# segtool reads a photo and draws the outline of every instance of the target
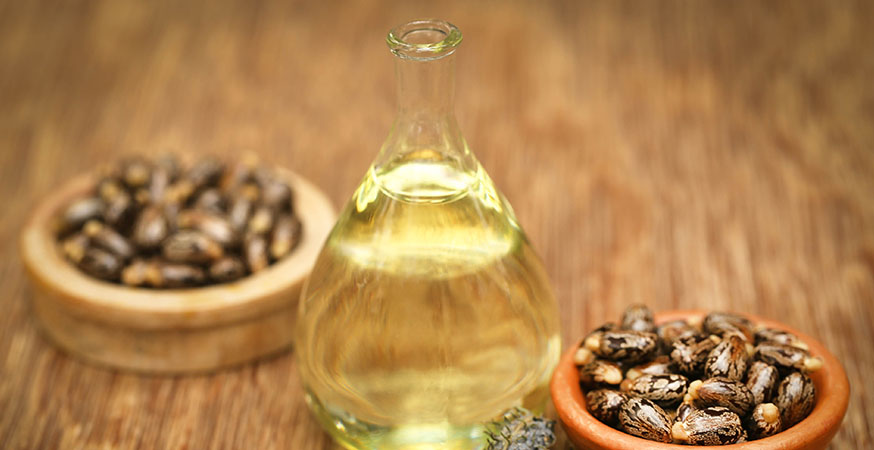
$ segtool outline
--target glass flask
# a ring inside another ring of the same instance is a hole
[[[345,447],[353,449],[474,449],[484,446],[483,425],[516,405],[541,412],[548,401],[548,380],[561,352],[556,304],[543,268],[509,206],[467,146],[460,133],[453,112],[454,54],[463,37],[457,28],[445,21],[426,20],[407,23],[390,31],[387,40],[396,64],[399,106],[396,119],[381,150],[329,235],[301,296],[296,334],[295,352],[308,403],[321,424]]]

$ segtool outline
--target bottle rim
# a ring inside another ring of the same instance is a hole
[[[386,40],[391,52],[400,58],[418,61],[427,61],[439,59],[453,54],[461,42],[463,37],[459,29],[454,25],[444,20],[436,19],[423,19],[408,22],[391,29]]]

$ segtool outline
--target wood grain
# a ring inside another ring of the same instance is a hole
[[[96,0],[72,2],[33,1],[0,3],[0,195],[0,449],[148,449],[320,449],[332,446],[306,411],[291,354],[215,375],[178,378],[143,377],[97,369],[65,356],[39,336],[29,314],[29,294],[14,242],[33,203],[69,178],[121,154],[171,149],[227,154],[246,147],[319,183],[338,206],[346,201],[378,149],[393,117],[393,66],[382,39],[388,28],[413,17],[438,16],[454,22],[466,36],[459,53],[457,111],[469,144],[509,200],[545,262],[561,304],[563,335],[566,345],[597,324],[616,317],[627,303],[643,300],[657,309],[680,308],[735,309],[777,319],[819,338],[845,363],[853,391],[849,411],[832,449],[874,447],[874,391],[867,386],[874,367],[874,109],[874,3],[863,1],[496,2],[311,2],[278,1],[146,2]]]

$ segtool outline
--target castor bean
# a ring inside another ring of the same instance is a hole
[[[815,404],[816,396],[816,389],[811,379],[805,374],[798,372],[792,372],[783,379],[778,386],[776,396],[773,402],[780,410],[783,428],[788,428],[803,420],[812,410]]]
[[[168,204],[176,204],[180,210],[185,205],[194,194],[198,187],[189,179],[179,179],[166,188],[163,197],[163,203]]]
[[[626,308],[622,315],[621,322],[621,329],[644,332],[655,332],[655,327],[653,315],[651,311],[647,306],[640,304],[636,304]]]
[[[267,207],[263,206],[256,209],[249,220],[247,227],[247,232],[254,234],[264,234],[268,233],[272,230],[275,219],[274,211]]]
[[[150,277],[149,270],[155,270],[151,267],[153,263],[142,259],[135,259],[124,268],[121,274],[121,280],[123,284],[135,287],[143,286],[148,284]]]
[[[738,381],[742,381],[746,373],[748,362],[748,357],[746,349],[746,341],[737,334],[728,334],[709,354],[705,363],[704,370],[705,378],[719,377],[723,377]]]
[[[78,230],[87,222],[91,220],[99,219],[103,216],[105,204],[100,198],[94,197],[85,197],[77,200],[70,204],[62,213],[58,223],[57,230],[59,235],[63,236],[74,231]]]
[[[621,407],[618,415],[621,428],[628,433],[645,439],[667,443],[671,442],[671,427],[669,418],[663,409],[648,399],[642,398],[629,398]]]
[[[632,364],[644,360],[653,355],[656,349],[658,339],[654,333],[623,330],[606,331],[599,335],[592,335],[590,339],[586,339],[586,346],[597,355],[605,359]]]
[[[180,229],[193,229],[201,232],[227,249],[239,245],[240,241],[239,235],[230,223],[223,217],[206,211],[194,209],[189,209],[179,213],[177,217],[177,224]]]
[[[669,357],[665,355],[661,355],[651,361],[634,366],[628,369],[626,373],[626,378],[630,380],[634,380],[642,375],[660,375],[669,374],[674,372],[673,363]]]
[[[712,406],[690,412],[683,420],[675,421],[670,432],[675,441],[693,445],[726,445],[736,443],[744,436],[743,425],[739,416],[728,408],[716,406]]]
[[[738,315],[721,312],[712,312],[703,318],[702,327],[703,331],[710,334],[714,334],[720,336],[731,333],[740,333],[747,341],[753,342],[753,324],[750,320]]]
[[[277,213],[288,212],[293,211],[292,196],[291,188],[287,184],[271,179],[261,185],[262,191],[261,201],[263,205],[271,209]]]
[[[225,256],[210,265],[208,271],[210,278],[218,282],[229,282],[243,277],[246,273],[246,268],[242,261],[239,258],[231,256]]]
[[[224,252],[220,244],[202,232],[191,230],[182,230],[168,237],[162,244],[162,254],[168,261],[182,263],[200,264],[214,261],[223,256]]]
[[[686,377],[676,374],[666,374],[662,375],[643,375],[635,379],[622,390],[631,395],[648,399],[663,407],[668,407],[677,405],[682,401],[687,391],[688,381]]]
[[[192,183],[196,191],[209,186],[216,186],[223,174],[224,170],[224,163],[213,157],[206,157],[195,163],[189,170],[185,177]]]
[[[614,362],[597,359],[580,367],[579,372],[578,370],[580,386],[587,390],[602,387],[605,385],[618,385],[623,379],[623,373],[620,367]]]
[[[79,261],[77,266],[87,273],[97,278],[108,281],[114,281],[118,279],[121,273],[123,267],[122,260],[114,254],[99,248],[93,247],[88,247]]]
[[[675,320],[656,326],[656,332],[660,339],[668,346],[677,338],[683,334],[690,331],[696,331],[686,320]]]
[[[225,199],[221,193],[217,188],[207,188],[197,196],[194,203],[194,208],[213,214],[224,214],[226,206]]]
[[[112,176],[108,176],[100,179],[97,183],[95,191],[102,201],[107,202],[107,203],[119,195],[125,193],[129,195],[127,190],[118,179]]]
[[[81,261],[90,245],[90,240],[88,236],[81,232],[78,232],[65,239],[61,244],[62,252],[70,261],[77,264]]]
[[[692,382],[689,386],[688,391],[691,401],[700,408],[712,406],[722,406],[730,409],[740,416],[744,417],[754,407],[754,397],[748,388],[742,382],[720,377],[703,380],[697,380]]]
[[[809,348],[807,344],[802,341],[795,335],[785,331],[772,328],[760,328],[754,332],[755,344],[758,345],[764,343],[775,343],[793,346],[807,351]]]
[[[177,178],[180,170],[178,161],[174,156],[167,154],[158,158],[154,165],[151,178],[148,189],[151,197],[154,202],[159,202],[164,200],[168,188]]]
[[[608,389],[598,389],[586,392],[586,405],[587,409],[591,415],[603,423],[612,426],[618,425],[618,415],[620,410],[627,399],[626,395],[619,391]]]
[[[205,272],[199,267],[187,264],[172,263],[160,261],[153,264],[148,273],[148,278],[151,285],[158,288],[185,288],[198,286],[203,284],[206,280]]]
[[[688,415],[697,410],[693,403],[683,401],[678,407],[676,412],[676,416],[674,418],[674,422],[685,420]]]
[[[134,190],[141,188],[146,187],[150,180],[151,176],[151,168],[148,162],[141,158],[137,157],[126,160],[122,163],[121,170],[121,178],[124,183],[129,189]]]
[[[270,246],[270,256],[275,260],[279,259],[290,253],[297,245],[301,239],[302,231],[302,225],[296,216],[288,214],[281,214],[278,218],[273,228]]]
[[[250,272],[254,273],[266,268],[269,263],[268,252],[268,245],[264,235],[252,234],[245,238],[243,250],[244,254],[244,259]]]
[[[258,159],[256,155],[252,154],[248,154],[241,159],[229,165],[220,181],[220,186],[224,191],[229,192],[234,190],[246,183],[254,180],[254,172],[258,163]]]
[[[136,217],[137,207],[134,203],[130,195],[126,192],[122,191],[105,201],[105,208],[103,218],[107,224],[120,231],[127,231],[133,224]]]
[[[132,238],[133,242],[141,249],[153,249],[159,247],[169,233],[169,225],[167,220],[161,207],[157,206],[149,206],[142,211],[136,221],[134,226]]]
[[[778,370],[773,366],[761,361],[754,361],[748,369],[746,385],[754,397],[754,403],[759,404],[770,401],[779,380]]]
[[[710,336],[701,334],[695,331],[689,331],[684,333],[673,341],[672,349],[670,355],[671,359],[679,372],[688,376],[696,376],[703,373],[705,364],[710,353],[720,340],[717,336],[712,335]]]
[[[760,439],[774,435],[782,430],[782,422],[780,412],[778,407],[772,403],[764,403],[756,405],[747,423],[751,439]]]
[[[809,352],[800,348],[794,346],[770,342],[765,342],[756,346],[755,351],[754,358],[777,367],[781,372],[786,373],[790,372],[794,370],[798,370],[808,373],[814,372],[822,367],[822,358],[812,357]]]
[[[128,260],[134,256],[135,250],[132,244],[123,236],[108,226],[93,219],[84,225],[83,229],[83,233],[88,236],[94,245],[112,253],[124,261]]]
[[[253,185],[245,185],[240,189],[231,194],[228,210],[228,218],[232,225],[240,232],[244,231],[247,226],[259,194],[259,189]]]

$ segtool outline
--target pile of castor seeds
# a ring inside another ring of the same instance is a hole
[[[587,410],[601,422],[638,437],[661,442],[697,445],[725,445],[768,437],[788,428],[804,419],[815,406],[816,390],[808,374],[823,366],[820,358],[811,356],[805,343],[796,336],[781,330],[757,326],[746,318],[731,314],[715,312],[695,320],[679,320],[656,325],[651,312],[645,305],[634,305],[624,311],[620,325],[609,322],[590,333],[575,354],[574,361],[579,370],[580,384],[585,393]]]
[[[92,193],[75,200],[60,212],[56,222],[56,230],[63,255],[85,273],[102,280],[138,287],[165,288],[187,288],[229,282],[259,271],[289,254],[300,241],[303,227],[295,214],[292,188],[270,170],[250,159],[231,165],[211,157],[202,158],[186,168],[171,154],[152,161],[139,157],[126,159],[114,166],[102,169]]]

